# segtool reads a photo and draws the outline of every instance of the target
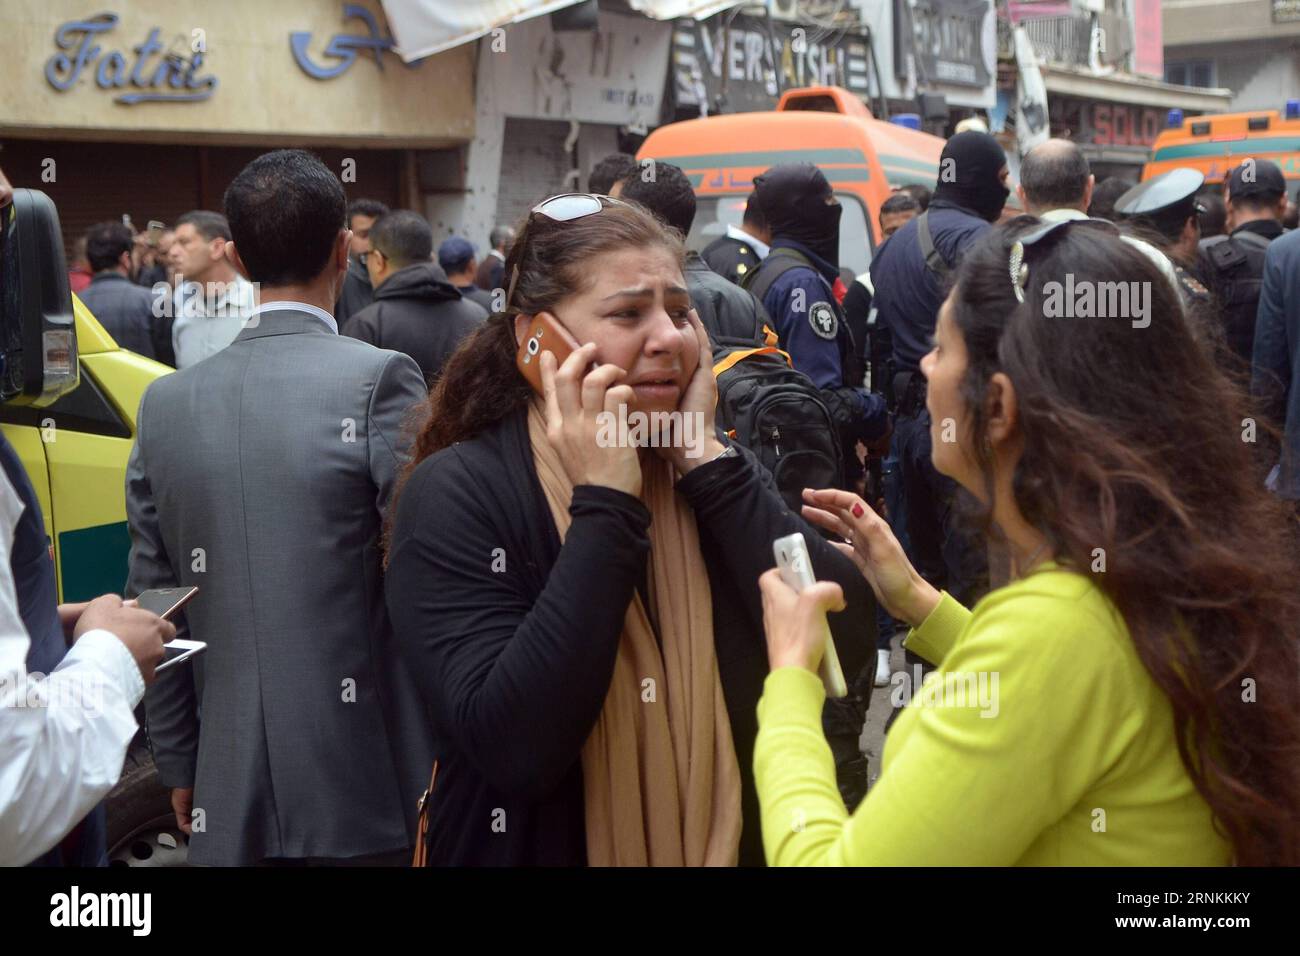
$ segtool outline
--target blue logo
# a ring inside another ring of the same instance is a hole
[[[195,102],[209,99],[218,85],[215,77],[197,75],[204,62],[203,52],[175,52],[176,42],[164,53],[159,27],[152,28],[144,41],[131,49],[135,56],[134,66],[129,69],[127,56],[117,51],[110,51],[95,63],[102,50],[95,42],[99,36],[113,29],[119,21],[118,15],[105,13],[89,19],[66,22],[56,29],[54,40],[61,51],[46,61],[44,72],[48,83],[56,90],[66,91],[76,85],[84,70],[93,69],[96,85],[103,90],[124,90],[129,86],[141,91],[122,92],[114,98],[116,102],[128,105],[144,102]],[[162,54],[150,73],[148,61],[157,54]]]
[[[294,58],[301,69],[314,78],[322,80],[331,79],[341,75],[353,65],[359,54],[370,53],[379,69],[383,69],[381,53],[392,51],[396,43],[391,36],[381,35],[375,16],[368,9],[353,4],[343,4],[343,20],[361,19],[366,27],[369,35],[361,35],[341,33],[331,37],[324,51],[324,56],[335,61],[331,66],[320,66],[313,62],[306,52],[312,38],[310,31],[299,31],[290,33],[290,45]],[[405,65],[409,67],[418,66],[424,60],[418,60]]]

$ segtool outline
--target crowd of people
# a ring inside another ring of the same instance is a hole
[[[1200,174],[1134,184],[1097,183],[1077,145],[1052,139],[1024,156],[1016,184],[995,138],[971,129],[947,140],[936,186],[899,188],[878,210],[880,243],[865,274],[840,269],[840,203],[823,169],[783,164],[757,175],[740,221],[688,251],[698,201],[685,172],[670,163],[613,155],[591,169],[588,193],[545,198],[514,227],[497,227],[483,260],[463,237],[436,242],[423,216],[347,198],[336,176],[309,152],[281,149],[254,159],[227,187],[222,212],[191,212],[151,247],[118,222],[93,227],[84,244],[93,279],[81,296],[120,343],[178,367],[149,386],[139,410],[125,491],[132,546],[126,592],[196,585],[201,591],[173,627],[111,595],[59,614],[84,659],[99,653],[111,732],[44,744],[98,748],[97,770],[20,842],[8,820],[33,818],[57,781],[0,790],[4,859],[23,863],[52,846],[104,790],[143,688],[149,742],[194,863],[229,865],[445,865],[1247,865],[1300,863],[1300,387],[1300,234],[1281,225],[1289,207],[1280,169],[1248,159],[1225,179],[1225,235],[1203,236]],[[875,784],[859,742],[874,688],[891,684],[890,645],[903,632],[907,661],[926,677],[893,712]],[[627,411],[708,421],[701,446],[688,450],[667,424],[661,441],[606,441],[601,417]],[[818,582],[797,592],[772,568],[774,540],[801,532]],[[155,679],[153,670],[171,634],[207,642],[207,653]],[[830,696],[818,671],[830,637],[849,683],[846,696]],[[573,351],[527,347],[541,317],[573,338]],[[184,291],[190,280],[222,283],[224,299]],[[158,282],[175,318],[158,318]],[[540,389],[520,371],[538,361]]]

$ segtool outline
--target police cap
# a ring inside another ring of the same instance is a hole
[[[1115,203],[1115,215],[1147,225],[1171,239],[1177,238],[1186,220],[1197,213],[1196,193],[1204,183],[1205,177],[1200,171],[1187,168],[1178,168],[1141,183],[1128,190]]]

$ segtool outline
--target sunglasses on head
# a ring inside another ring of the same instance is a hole
[[[1011,247],[1008,266],[1011,281],[1018,303],[1024,303],[1024,290],[1028,277],[1028,266],[1026,261],[1031,250],[1036,246],[1042,247],[1042,243],[1051,236],[1062,234],[1069,227],[1079,225],[1104,231],[1114,235],[1118,234],[1118,229],[1108,220],[1090,219],[1071,219],[1044,223],[1027,231],[1014,241]]]
[[[542,215],[556,222],[569,222],[599,213],[611,205],[629,206],[630,204],[618,198],[600,194],[568,193],[550,197],[532,208],[524,228],[516,243],[517,248],[510,251],[516,263],[513,269],[503,312],[509,313],[519,275],[518,262],[522,260],[530,233],[531,224],[538,215]]]

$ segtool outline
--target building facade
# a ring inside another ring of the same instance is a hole
[[[13,184],[43,189],[56,200],[67,242],[94,222],[128,216],[140,230],[153,218],[167,223],[192,208],[220,209],[225,186],[251,158],[269,149],[290,146],[309,147],[339,174],[349,198],[374,197],[391,205],[423,210],[446,189],[446,171],[459,165],[459,146],[472,138],[474,125],[472,48],[455,49],[408,66],[395,54],[379,0],[352,2],[229,0],[219,5],[194,0],[118,3],[104,9],[75,0],[16,0],[6,3],[0,45],[0,161]]]
[[[1300,0],[1162,0],[1165,79],[1197,87],[1227,87],[1233,92],[1228,108],[1229,112],[1269,109],[1283,110],[1286,99],[1300,97]]]

